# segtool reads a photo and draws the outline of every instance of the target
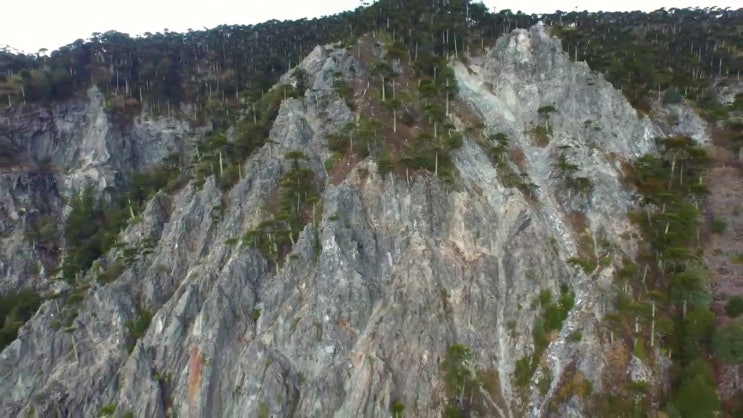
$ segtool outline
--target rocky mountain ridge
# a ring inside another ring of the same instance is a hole
[[[623,184],[623,164],[655,150],[653,138],[663,133],[660,127],[638,115],[621,94],[584,64],[571,62],[542,25],[504,35],[485,55],[450,62],[460,90],[450,118],[466,138],[452,156],[457,175],[451,184],[425,171],[405,176],[381,174],[374,158],[340,160],[349,167],[341,179],[330,179],[328,138],[358,118],[333,83],[339,77],[361,87],[370,69],[361,56],[335,45],[317,48],[298,65],[309,77],[304,97],[283,100],[266,143],[243,163],[237,183],[225,193],[211,175],[201,185],[193,180],[173,194],[158,192],[122,233],[106,259],[130,259],[112,283],[100,283],[98,264],[83,277],[83,292],[61,286],[62,298],[46,301],[0,356],[0,414],[13,417],[34,411],[38,416],[92,416],[106,411],[117,416],[388,416],[403,408],[408,416],[437,416],[448,407],[452,389],[442,369],[454,344],[468,346],[471,354],[460,368],[486,382],[459,399],[460,408],[476,416],[592,416],[582,400],[587,390],[602,393],[614,343],[601,321],[612,305],[607,295],[622,258],[635,256],[638,235],[626,216],[633,197]],[[138,121],[124,134],[108,119],[95,89],[90,90],[90,103],[73,105],[50,115],[12,120],[7,141],[35,167],[48,159],[63,172],[27,169],[2,172],[5,230],[2,259],[9,288],[30,280],[47,281],[49,266],[23,235],[23,221],[42,205],[61,218],[64,212],[63,198],[90,181],[101,194],[117,182],[117,173],[150,167],[169,155],[192,149],[188,139],[205,133],[175,118]],[[307,206],[306,223],[283,262],[269,259],[257,248],[243,244],[243,235],[271,217],[269,203],[288,175],[300,167],[310,173],[319,198]],[[625,371],[636,381],[661,384],[669,370],[651,367],[632,354]],[[535,342],[536,326],[552,309],[560,312],[557,326],[543,324],[546,341]],[[497,153],[491,137],[506,138],[508,151]],[[362,101],[367,92],[357,87],[354,98]],[[72,305],[78,311],[67,324]]]

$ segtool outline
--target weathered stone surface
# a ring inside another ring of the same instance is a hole
[[[188,122],[173,118],[153,117],[144,112],[128,128],[113,122],[113,118],[106,112],[102,93],[94,87],[88,91],[88,101],[79,100],[47,107],[30,107],[7,112],[0,131],[0,273],[4,279],[0,282],[0,290],[5,292],[22,287],[33,286],[43,291],[53,285],[46,279],[59,261],[66,208],[62,200],[90,185],[100,195],[106,195],[112,190],[122,187],[134,172],[152,167],[171,154],[184,152],[194,145],[193,138],[203,134],[204,128],[191,128]],[[50,242],[43,243],[37,235],[39,220],[45,220],[55,226]]]
[[[532,198],[503,184],[501,175],[474,139],[468,138],[453,158],[459,174],[452,187],[430,176],[380,177],[372,160],[361,161],[337,187],[328,183],[323,163],[328,156],[326,136],[355,117],[332,89],[332,78],[339,72],[348,78],[360,69],[352,55],[335,48],[316,48],[301,65],[310,77],[305,98],[284,101],[272,130],[271,141],[243,163],[241,181],[224,195],[211,177],[201,186],[191,183],[172,196],[157,195],[139,218],[122,233],[119,241],[139,251],[135,260],[114,283],[93,285],[70,329],[51,327],[63,301],[46,301],[36,316],[23,327],[17,340],[0,354],[0,416],[14,416],[32,408],[41,416],[93,416],[103,404],[116,404],[118,415],[130,410],[137,417],[192,416],[291,416],[310,417],[387,416],[393,401],[403,402],[408,416],[438,416],[446,405],[439,367],[449,345],[460,342],[471,347],[476,368],[496,373],[501,387],[489,397],[487,416],[542,416],[565,370],[573,364],[601,391],[602,349],[597,329],[615,261],[634,250],[632,241],[620,237],[631,230],[625,215],[631,196],[622,188],[620,163],[652,150],[653,124],[638,116],[620,94],[584,64],[571,62],[540,26],[506,35],[483,58],[472,58],[468,67],[453,63],[463,101],[483,118],[488,132],[505,132],[524,156],[524,173],[539,187]],[[55,197],[89,177],[108,187],[116,170],[141,168],[182,147],[177,137],[189,128],[176,122],[137,123],[122,148],[108,142],[121,139],[100,113],[100,99],[93,90],[90,104],[69,109],[62,138],[79,146],[62,154],[48,153],[71,173],[59,177],[64,185]],[[264,202],[288,167],[283,155],[294,149],[305,153],[321,191],[320,220],[307,225],[280,269],[263,259],[259,252],[236,243],[243,233],[267,218]],[[539,367],[523,397],[512,384],[515,361],[533,352],[531,332],[538,310],[531,305],[542,289],[557,295],[562,284],[576,292],[576,305],[543,356],[553,380],[544,396],[536,383],[545,376]],[[565,179],[554,167],[561,154],[579,167],[577,175],[592,179],[592,190],[579,194],[565,192]],[[531,132],[544,106],[553,106],[550,142],[544,146],[535,145]],[[594,258],[610,258],[587,274],[567,261],[578,255],[583,240],[590,240]],[[147,311],[154,313],[148,329],[133,347],[127,325]],[[590,415],[576,399],[561,408],[570,416]],[[585,214],[585,230],[572,220],[577,211]],[[568,337],[577,330],[583,334],[578,343]],[[88,132],[76,143],[71,132]]]

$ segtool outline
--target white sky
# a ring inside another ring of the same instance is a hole
[[[355,8],[361,4],[361,0],[133,0],[116,1],[96,0],[7,0],[2,8],[3,16],[0,26],[0,46],[5,45],[27,52],[35,52],[42,48],[52,50],[75,41],[79,38],[86,39],[93,33],[115,30],[134,36],[146,32],[156,32],[165,30],[182,32],[190,28],[196,30],[213,27],[222,24],[251,24],[273,19],[280,20],[317,17]],[[729,7],[735,9],[743,7],[743,0],[523,0],[508,2],[493,0],[483,0],[489,8],[520,10],[525,13],[548,13],[559,9],[564,11],[583,10],[595,11],[634,10],[652,11],[664,7]]]

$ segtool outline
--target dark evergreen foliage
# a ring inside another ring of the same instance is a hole
[[[39,307],[42,301],[41,297],[30,289],[24,289],[17,293],[0,296],[0,350],[2,350],[16,338],[19,329],[36,311]]]
[[[567,52],[578,60],[585,60],[595,69],[600,71],[636,105],[643,107],[648,93],[671,88],[668,100],[678,100],[678,94],[694,99],[705,99],[712,77],[736,75],[743,69],[743,60],[738,52],[743,46],[738,27],[743,21],[743,11],[714,9],[663,9],[651,13],[631,12],[557,12],[544,15],[529,15],[508,10],[492,13],[483,5],[465,0],[382,0],[368,7],[321,18],[292,21],[270,21],[255,25],[223,25],[209,30],[180,33],[164,31],[138,38],[114,31],[92,34],[88,40],[78,40],[53,52],[47,57],[0,52],[0,73],[5,73],[5,80],[0,81],[0,95],[11,95],[11,101],[35,102],[70,97],[92,83],[99,85],[104,92],[130,97],[162,110],[166,102],[176,104],[182,101],[205,104],[209,99],[230,100],[245,92],[254,99],[269,88],[315,46],[341,40],[352,40],[364,33],[382,29],[392,33],[395,47],[390,50],[390,57],[402,58],[410,51],[419,60],[460,54],[464,51],[475,52],[491,43],[499,36],[517,27],[526,28],[540,21],[553,25]]]
[[[714,334],[717,338],[719,352],[726,356],[735,351],[736,341],[727,334],[715,333],[715,316],[709,308],[711,300],[708,275],[693,251],[699,244],[700,213],[697,207],[707,192],[701,177],[709,159],[703,149],[688,137],[680,136],[658,140],[661,156],[647,155],[637,160],[631,173],[645,209],[634,215],[634,220],[642,227],[648,247],[638,258],[649,267],[642,276],[636,271],[628,275],[629,285],[644,289],[646,301],[633,302],[626,294],[620,293],[617,308],[621,315],[626,313],[637,319],[632,312],[646,311],[649,303],[653,306],[652,320],[655,325],[655,332],[669,338],[661,343],[670,349],[674,363],[674,386],[664,401],[667,416],[711,416],[720,411],[720,401],[715,391],[715,383],[708,360]],[[632,282],[632,277],[642,282]],[[643,403],[644,410],[649,406]]]

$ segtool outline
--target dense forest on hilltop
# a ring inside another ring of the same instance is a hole
[[[293,21],[272,21],[250,26],[219,26],[210,30],[148,34],[139,38],[113,31],[92,34],[89,40],[78,40],[53,52],[48,56],[18,55],[0,51],[0,97],[5,96],[8,106],[70,98],[94,83],[111,98],[111,108],[121,111],[135,110],[145,105],[161,113],[166,107],[184,102],[196,104],[202,119],[224,106],[238,109],[241,97],[259,97],[316,45],[356,39],[361,34],[380,29],[392,32],[393,38],[413,51],[433,50],[434,54],[448,56],[466,51],[474,52],[492,43],[498,36],[515,28],[526,28],[539,21],[555,26],[555,34],[562,38],[565,50],[577,60],[585,60],[625,93],[635,106],[646,110],[649,93],[669,90],[689,98],[712,101],[708,89],[715,78],[739,75],[743,67],[743,10],[697,9],[663,9],[651,13],[631,12],[558,12],[542,15],[529,15],[508,10],[491,13],[482,4],[465,1],[398,0],[377,2],[370,6],[322,18]]]
[[[410,95],[420,98],[429,142],[407,154],[390,146],[377,156],[381,169],[392,171],[399,166],[430,171],[450,178],[447,155],[461,143],[461,134],[440,142],[450,98],[456,91],[456,81],[445,65],[450,58],[466,60],[466,54],[480,54],[502,34],[540,22],[547,24],[572,59],[586,62],[620,90],[640,113],[651,113],[654,102],[677,103],[688,98],[705,118],[724,132],[726,141],[741,146],[743,98],[738,95],[732,103],[721,103],[716,88],[739,80],[743,65],[743,10],[699,9],[674,9],[651,12],[557,12],[540,16],[504,10],[492,14],[484,5],[466,0],[382,0],[366,7],[314,20],[272,21],[250,26],[222,26],[203,31],[155,33],[137,39],[118,32],[97,33],[45,55],[26,55],[0,51],[0,107],[42,106],[84,96],[86,89],[95,84],[104,93],[108,111],[125,119],[145,110],[155,114],[178,114],[197,124],[211,124],[213,131],[198,148],[198,161],[190,161],[196,181],[218,172],[219,186],[227,191],[238,179],[241,162],[266,141],[282,100],[304,95],[303,75],[293,71],[295,87],[271,88],[317,45],[338,42],[354,53],[365,33],[384,34],[387,54],[371,68],[371,76],[382,81],[380,105],[393,114],[395,133],[401,103],[386,96],[394,60],[407,61],[420,84]],[[617,275],[616,312],[607,315],[606,324],[612,338],[625,339],[635,356],[648,361],[653,355],[637,337],[640,319],[653,327],[651,345],[657,333],[664,354],[674,362],[672,387],[661,394],[651,387],[625,382],[594,398],[597,414],[612,412],[616,416],[645,416],[649,411],[665,409],[667,416],[705,416],[722,408],[715,392],[715,371],[721,361],[736,364],[743,360],[743,328],[738,322],[716,331],[703,267],[698,262],[700,204],[708,191],[705,186],[685,179],[702,177],[708,159],[703,149],[686,137],[658,140],[661,156],[644,156],[627,169],[627,180],[633,183],[646,210],[630,214],[645,235],[647,247],[641,251],[636,265],[627,261]],[[72,209],[65,230],[67,254],[60,270],[70,285],[110,248],[123,225],[160,189],[173,190],[183,183],[182,161],[176,157],[151,172],[134,175],[127,191],[117,201],[97,203],[91,190],[80,191],[70,202]],[[300,215],[316,197],[309,183],[301,152],[287,157],[293,164],[279,197],[278,209],[289,214],[290,234],[282,241],[274,242],[273,233],[283,228],[284,218],[271,219],[245,235],[244,241],[260,249],[267,259],[277,263],[286,255],[303,224]],[[380,126],[378,122],[365,117],[328,141],[331,151],[368,156]],[[559,327],[573,303],[567,290],[558,303],[549,305],[556,324],[533,335],[546,346],[546,334]],[[22,308],[13,314],[2,312],[16,328],[4,330],[3,341],[10,342],[37,299],[24,294]],[[517,380],[528,384],[540,358],[538,354],[517,364]],[[114,280],[127,260],[111,265],[99,281]],[[731,318],[742,314],[740,299],[730,306]],[[352,87],[338,84],[339,94],[350,89],[349,107],[354,106]],[[501,152],[507,148],[507,138],[493,137]],[[570,390],[591,396],[589,388],[575,384]],[[234,127],[235,142],[227,141],[227,127]],[[585,260],[586,270],[594,270],[597,260]],[[348,144],[344,138],[352,134],[357,142]]]

